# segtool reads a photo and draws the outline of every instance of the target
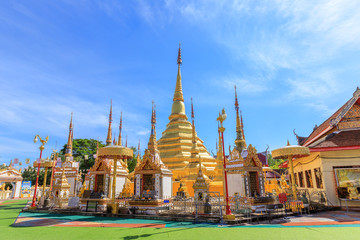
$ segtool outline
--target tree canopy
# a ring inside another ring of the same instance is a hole
[[[94,154],[95,156],[96,152],[97,143],[99,143],[99,148],[106,146],[102,142],[94,139],[74,139],[73,142],[72,146],[73,152],[72,150],[74,160],[80,162],[80,173],[82,173],[86,174],[90,168],[94,165],[95,161]],[[129,147],[133,150],[134,154],[132,159],[128,160],[128,165],[129,173],[133,171],[136,165],[137,159],[137,149],[134,147]],[[65,152],[67,145],[66,143],[60,151],[59,154],[63,161],[65,160]],[[86,154],[88,156],[86,160],[85,158]]]

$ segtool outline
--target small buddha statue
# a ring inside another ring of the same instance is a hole
[[[354,185],[353,183],[347,183],[347,190],[349,194],[349,199],[359,199],[359,194],[357,189]]]

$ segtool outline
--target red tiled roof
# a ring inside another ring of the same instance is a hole
[[[344,109],[347,104],[351,99],[350,99],[341,107],[332,115],[318,127],[315,129],[313,131],[306,140],[307,141],[303,142],[302,146],[307,146],[311,140],[315,139],[319,134],[325,130],[329,127],[330,127],[330,120],[334,118],[338,115],[339,115],[342,110]],[[328,129],[331,130],[332,128]],[[323,132],[322,136],[324,134]]]
[[[328,135],[323,142],[320,143],[313,147],[311,148],[321,148],[334,147],[355,146],[359,146],[360,144],[360,130],[349,130],[347,131],[335,132]]]

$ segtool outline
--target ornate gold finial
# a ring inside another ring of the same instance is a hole
[[[66,157],[71,157],[72,155],[72,149],[73,133],[73,122],[72,124],[73,118],[73,112],[71,112],[71,120],[69,126],[69,131],[68,140],[65,152],[65,157],[68,158]]]
[[[137,160],[136,167],[138,167],[139,166],[141,161],[140,156],[140,140],[139,138],[138,149]]]
[[[290,146],[289,140],[287,140],[287,146]]]
[[[242,111],[240,111],[241,121],[241,127],[242,133],[242,137],[245,142],[245,143],[246,144],[246,141],[244,133],[244,126],[243,122]],[[245,145],[245,147],[247,146]]]
[[[180,65],[182,64],[181,53],[181,43],[179,42],[178,56],[177,60],[177,64]]]
[[[191,118],[192,116],[192,142],[191,157],[193,158],[197,157],[196,156],[199,152],[198,147],[197,149],[196,135],[194,119],[195,118],[194,116],[193,101],[191,97],[191,107],[192,113]]]
[[[112,132],[111,128],[112,118],[112,100],[111,98],[111,103],[109,117],[109,121],[108,132],[107,136],[106,143],[107,146],[111,145],[112,141]]]
[[[242,120],[240,122],[239,109],[238,99],[237,96],[236,85],[234,86],[235,90],[235,102],[236,118],[236,137],[235,142],[237,150],[241,153],[243,149],[247,148],[246,147],[246,143],[244,137],[242,125]],[[242,115],[241,118],[242,119]]]
[[[125,147],[127,147],[127,140],[128,136],[126,134],[126,138]]]
[[[152,108],[151,125],[151,132],[148,145],[148,148],[152,154],[155,154],[155,151],[157,151],[156,131],[156,126],[155,128],[156,122],[156,104],[155,106],[154,101],[152,101]]]
[[[116,133],[114,133],[113,141],[113,145],[117,145],[116,138],[115,139]]]
[[[178,60],[178,72],[177,76],[176,87],[174,95],[173,101],[184,101],[182,89],[181,76],[180,65],[182,64],[181,53],[181,49],[179,45]]]
[[[122,135],[121,137],[122,131],[122,111],[121,113],[120,120],[119,128],[119,132],[118,141],[117,143],[120,147],[122,144]]]

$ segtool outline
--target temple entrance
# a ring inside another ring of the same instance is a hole
[[[155,190],[155,186],[153,176],[152,174],[144,174],[143,177],[143,191],[149,190],[152,191],[150,190]]]
[[[250,197],[255,197],[260,195],[258,189],[258,181],[257,172],[249,172],[249,178],[250,182],[249,180]]]
[[[104,192],[104,176],[103,174],[101,175],[96,175],[96,187],[95,191],[98,192]]]

